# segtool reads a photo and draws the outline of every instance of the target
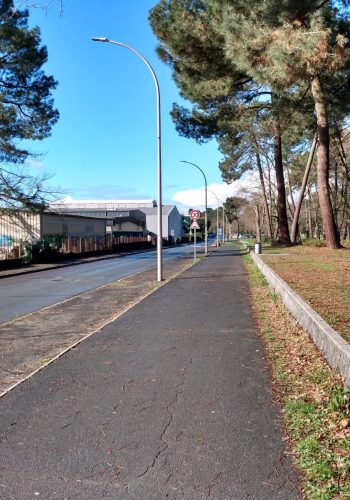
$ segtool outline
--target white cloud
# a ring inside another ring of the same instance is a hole
[[[25,163],[29,167],[36,170],[42,170],[46,168],[46,167],[43,161],[32,159],[34,158],[28,158]]]
[[[220,184],[216,183],[208,185],[208,207],[216,209],[218,203],[217,200],[218,198],[220,205],[229,197],[236,196],[248,197],[249,192],[255,191],[258,187],[258,177],[256,172],[251,172],[243,178],[233,182],[230,184],[222,183]],[[200,189],[195,189],[176,192],[172,199],[174,202],[181,205],[180,209],[187,210],[190,208],[205,208],[205,197],[204,188]]]

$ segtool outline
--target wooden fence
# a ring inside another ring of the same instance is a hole
[[[77,237],[68,237],[62,239],[62,248],[61,252],[64,254],[98,252],[112,250],[125,246],[125,247],[136,246],[156,246],[156,238],[150,238],[147,236],[115,236],[107,235],[105,236]]]
[[[19,260],[27,256],[27,261],[36,260],[40,260],[40,255],[44,258],[50,257],[51,258],[73,254],[82,254],[99,252],[120,251],[136,248],[142,248],[151,247],[156,245],[156,238],[147,236],[119,236],[105,235],[103,236],[75,237],[74,236],[66,237],[49,236],[43,240],[30,243],[26,241],[11,239],[4,240],[2,246],[0,246],[0,261]]]

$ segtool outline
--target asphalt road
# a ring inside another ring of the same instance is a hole
[[[110,259],[86,263],[79,265],[43,271],[24,275],[8,277],[0,281],[0,324],[20,317],[61,301],[125,277],[150,268],[156,265],[156,251],[151,251]],[[193,247],[189,245],[164,249],[163,254],[164,262],[193,252]],[[203,250],[203,245],[199,244],[198,248]]]
[[[279,408],[273,397],[273,391],[252,312],[246,273],[241,256],[231,247],[218,250],[159,289],[113,322],[0,399],[0,497],[5,500],[50,499],[68,500],[127,499],[150,500],[198,500],[202,499],[231,500],[295,500],[301,498],[298,482],[285,441]]]

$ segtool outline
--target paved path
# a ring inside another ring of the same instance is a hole
[[[5,499],[80,499],[85,500],[114,499],[228,499],[299,499],[298,478],[292,467],[284,444],[278,405],[274,404],[269,378],[252,315],[246,273],[240,254],[231,247],[222,247],[138,304],[112,323],[7,395],[0,400],[0,498]]]

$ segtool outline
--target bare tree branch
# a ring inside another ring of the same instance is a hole
[[[42,9],[47,10],[55,3],[59,3],[59,16],[62,17],[64,12],[64,7],[63,0],[41,0],[43,1],[37,0],[18,0],[15,4],[15,11],[22,8],[38,8]]]

